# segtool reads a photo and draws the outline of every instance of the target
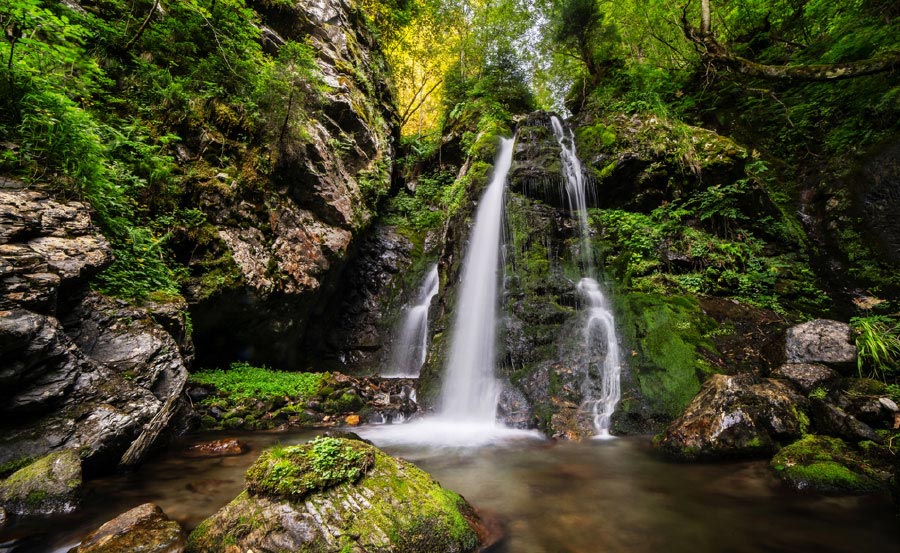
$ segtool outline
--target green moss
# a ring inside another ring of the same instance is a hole
[[[781,479],[797,489],[815,491],[825,493],[864,493],[881,489],[886,475],[871,466],[860,456],[839,439],[825,436],[809,435],[783,449],[771,459],[770,465]]]
[[[705,336],[715,324],[702,313],[696,300],[690,297],[634,293],[618,298],[620,327],[625,344],[633,351],[629,364],[637,379],[640,393],[645,399],[652,412],[670,417],[678,416],[700,389],[701,382],[712,369],[702,357],[702,350],[715,351],[712,342]]]
[[[305,445],[284,447],[277,446],[265,451],[246,473],[248,491],[298,500],[311,493],[329,488],[345,482],[353,483],[359,480],[372,465],[374,458],[362,442],[325,437],[320,437]]]
[[[330,377],[330,373],[306,373],[277,371],[262,367],[255,367],[245,363],[234,363],[229,370],[210,370],[197,372],[190,376],[190,381],[196,384],[214,386],[220,397],[232,401],[247,399],[261,400],[288,397],[299,399],[314,398],[319,392],[322,385]]]
[[[25,456],[20,458],[14,459],[0,465],[0,479],[5,478],[11,474],[31,464],[35,459],[32,457]]]

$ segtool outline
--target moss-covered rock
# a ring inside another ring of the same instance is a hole
[[[74,450],[65,450],[50,454],[13,473],[10,477],[0,483],[0,505],[9,512],[18,515],[26,515],[68,513],[73,511],[78,507],[82,481],[82,473],[81,460]]]
[[[747,458],[762,457],[777,452],[778,445],[798,438],[807,430],[809,420],[802,410],[806,400],[797,394],[784,382],[772,379],[757,379],[749,375],[732,376],[714,375],[704,383],[699,394],[692,400],[683,414],[671,424],[656,443],[661,451],[672,458],[684,460],[706,460],[726,458]]]
[[[782,449],[772,458],[770,465],[780,479],[796,489],[825,493],[865,493],[885,489],[891,473],[876,465],[871,464],[872,456],[864,457],[852,449],[842,439],[825,436],[810,435]]]
[[[479,544],[480,522],[472,507],[459,495],[444,489],[427,474],[408,462],[390,457],[375,447],[359,441],[337,438],[320,438],[308,444],[266,451],[247,473],[248,488],[225,507],[199,525],[189,537],[188,551],[208,553],[225,552],[232,545],[244,550],[324,552],[462,552],[474,550]]]

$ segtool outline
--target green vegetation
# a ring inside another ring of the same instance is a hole
[[[872,466],[840,439],[824,436],[808,435],[800,440],[784,448],[773,457],[770,464],[780,478],[796,489],[827,493],[863,493],[882,489],[889,474],[878,468]]]
[[[369,447],[361,442],[327,437],[319,437],[305,445],[281,447],[277,446],[266,450],[247,472],[247,488],[251,493],[266,494],[287,498],[296,501],[312,493],[345,483],[356,483],[374,463],[374,456]]]
[[[272,399],[295,398],[300,400],[317,396],[325,382],[330,378],[330,373],[298,373],[272,370],[265,367],[255,367],[245,363],[232,363],[230,370],[208,370],[195,373],[190,376],[190,381],[196,384],[212,386],[222,395],[234,401],[245,399],[263,400]]]
[[[851,323],[856,335],[858,369],[860,377],[879,378],[884,379],[900,377],[900,324],[894,319],[882,316],[871,316],[854,318]]]

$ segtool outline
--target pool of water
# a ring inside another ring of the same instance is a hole
[[[716,464],[679,464],[662,461],[651,451],[649,438],[628,438],[580,443],[554,442],[519,437],[487,445],[451,448],[397,443],[387,432],[381,440],[377,428],[363,432],[388,452],[410,460],[481,509],[496,514],[503,520],[509,535],[500,551],[511,553],[615,552],[832,552],[897,551],[900,547],[900,519],[887,496],[831,497],[796,493],[782,487],[771,475],[765,462],[739,462]],[[243,487],[243,473],[263,448],[277,442],[288,444],[305,442],[316,432],[233,434],[251,445],[251,451],[241,456],[210,459],[184,459],[176,447],[129,474],[87,482],[85,508],[77,514],[8,525],[0,531],[0,552],[33,552],[66,551],[88,532],[123,511],[147,501],[157,502],[170,517],[191,528],[236,496]],[[194,436],[192,443],[223,437],[218,434]]]

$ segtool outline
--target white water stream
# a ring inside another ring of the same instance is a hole
[[[463,262],[460,285],[438,411],[434,416],[400,426],[386,426],[360,432],[365,436],[376,440],[380,444],[432,444],[444,447],[475,447],[512,438],[541,438],[540,433],[507,428],[496,420],[497,402],[502,387],[495,377],[497,312],[500,277],[500,253],[506,179],[512,162],[514,139],[501,139],[491,180],[478,205]]]
[[[621,397],[620,375],[621,371],[621,357],[616,333],[614,316],[601,287],[596,278],[596,271],[590,239],[590,232],[587,217],[587,198],[588,188],[585,182],[583,169],[577,154],[572,133],[565,128],[556,116],[552,116],[551,121],[554,134],[561,148],[562,169],[570,209],[577,217],[581,237],[579,248],[585,274],[576,287],[588,303],[587,316],[583,331],[585,348],[589,362],[594,358],[595,351],[603,354],[603,361],[600,367],[601,390],[598,396],[594,394],[594,385],[589,370],[582,388],[585,398],[582,407],[591,410],[597,438],[608,438],[612,415]]]
[[[406,310],[400,330],[396,338],[392,351],[390,363],[381,376],[393,378],[415,378],[419,376],[420,370],[426,359],[428,346],[428,320],[429,310],[432,300],[439,290],[438,264],[434,264],[428,272],[424,281],[417,292],[415,303]]]

